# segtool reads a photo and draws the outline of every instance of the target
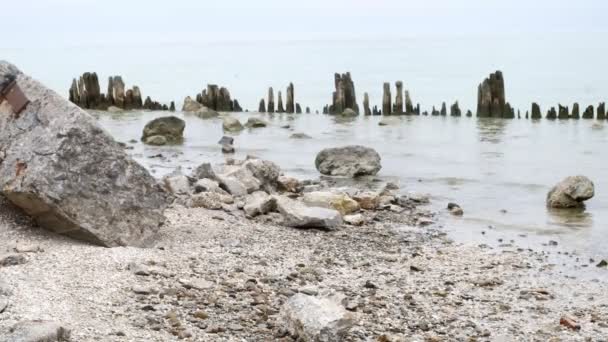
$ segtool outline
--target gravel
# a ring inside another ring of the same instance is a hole
[[[550,264],[543,253],[514,246],[499,248],[454,243],[434,224],[435,218],[422,207],[399,213],[388,211],[363,211],[366,223],[361,226],[342,225],[335,231],[301,230],[275,225],[273,219],[264,215],[250,221],[237,213],[197,208],[172,207],[166,212],[167,222],[155,248],[143,249],[128,247],[106,248],[94,246],[41,230],[2,199],[0,203],[0,254],[11,253],[26,256],[26,262],[0,268],[0,282],[10,304],[0,315],[0,340],[12,326],[20,322],[36,320],[55,321],[70,329],[73,341],[294,341],[280,321],[280,311],[286,301],[297,293],[318,296],[340,295],[345,308],[355,316],[356,322],[345,337],[344,341],[436,341],[599,340],[608,336],[608,299],[604,282],[562,276],[555,265]],[[563,316],[580,325],[580,330],[571,329],[559,322]],[[15,246],[37,246],[23,250],[34,251],[22,254],[15,251]]]

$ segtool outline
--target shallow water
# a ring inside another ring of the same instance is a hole
[[[608,124],[593,120],[541,121],[412,116],[390,117],[393,122],[390,126],[378,126],[379,117],[364,117],[342,120],[327,115],[234,113],[243,122],[250,116],[258,116],[270,123],[267,128],[247,129],[234,135],[237,159],[250,154],[277,162],[286,174],[302,178],[318,178],[314,164],[315,154],[323,148],[351,144],[359,144],[372,147],[380,153],[383,167],[378,176],[400,182],[403,192],[411,191],[427,193],[432,196],[433,209],[441,210],[445,227],[457,240],[494,244],[502,237],[505,243],[515,239],[518,246],[537,247],[552,240],[558,242],[561,249],[587,257],[606,258],[605,246],[608,241],[608,196],[606,174],[608,167],[605,161],[608,156]],[[153,147],[131,142],[133,156],[159,177],[181,167],[187,172],[203,162],[221,162],[224,158],[217,143],[222,136],[221,119],[201,119],[191,115],[175,113],[187,121],[183,146]],[[551,212],[545,206],[545,196],[551,186],[565,177],[582,173],[595,181],[596,195],[582,212]],[[119,141],[138,140],[145,122],[167,113],[158,112],[134,112],[117,115],[99,113],[100,123]],[[442,210],[451,201],[459,203],[465,210],[464,218],[453,218]],[[294,132],[305,132],[313,139],[289,139]],[[290,125],[289,130],[280,127]]]

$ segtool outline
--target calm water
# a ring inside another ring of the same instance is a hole
[[[244,121],[250,116],[257,116],[269,122],[269,127],[245,130],[235,135],[236,157],[244,158],[248,153],[277,162],[286,174],[304,178],[319,177],[314,165],[315,154],[323,148],[351,144],[361,144],[375,148],[381,155],[383,168],[378,176],[400,182],[403,192],[412,191],[427,193],[433,197],[433,209],[443,209],[449,200],[461,204],[465,211],[464,218],[454,218],[444,212],[445,227],[458,239],[495,244],[498,238],[515,239],[518,245],[537,247],[551,240],[557,241],[565,250],[596,258],[606,257],[605,248],[608,238],[608,183],[606,179],[608,151],[608,124],[594,120],[544,121],[433,117],[393,117],[394,123],[388,126],[378,126],[379,117],[362,117],[344,121],[330,116],[313,114],[305,115],[241,113],[233,115]],[[204,119],[176,113],[187,121],[184,146],[152,147],[138,143],[128,143],[135,148],[130,152],[159,177],[180,166],[188,172],[204,161],[221,162],[224,158],[217,143],[223,134],[220,119]],[[549,212],[545,206],[545,196],[551,186],[567,175],[585,174],[595,181],[596,197],[589,201],[585,212],[560,214]],[[119,115],[101,114],[99,121],[120,141],[138,140],[145,122],[167,113],[142,112]],[[295,132],[304,132],[314,138],[304,140],[288,138]],[[289,123],[290,129],[280,128]]]

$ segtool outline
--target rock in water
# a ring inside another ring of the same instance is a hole
[[[79,239],[110,247],[117,246],[150,246],[153,242],[157,232],[164,219],[163,212],[167,204],[167,195],[147,170],[129,157],[121,146],[101,128],[93,117],[26,75],[7,62],[0,62],[0,79],[8,74],[15,74],[19,85],[31,102],[19,116],[15,118],[7,104],[0,105],[0,144],[3,148],[4,159],[0,166],[0,183],[3,194],[12,202],[29,214],[44,228]]]
[[[372,113],[370,107],[369,100],[369,96],[367,92],[365,92],[364,95],[363,105],[364,109],[364,115],[371,115]]]
[[[184,105],[183,103],[182,111],[187,112],[196,112],[203,108],[203,105],[198,102],[194,100],[189,96],[187,96],[184,100]]]
[[[341,113],[340,114],[341,116],[346,117],[354,117],[358,115],[358,113],[353,110],[349,108],[347,108]]]
[[[244,128],[243,126],[238,119],[231,117],[225,117],[223,120],[223,128],[225,131],[232,132],[237,132],[243,130]]]
[[[34,320],[35,321],[23,321],[16,324],[10,328],[8,337],[7,342],[53,342],[70,341],[71,331],[58,322]]]
[[[294,98],[294,88],[293,83],[290,83],[287,89],[286,94],[286,112],[289,113],[293,113],[295,112],[295,108],[294,103],[295,105]]]
[[[506,105],[504,77],[501,71],[496,71],[487,78],[479,85],[478,90],[477,117],[501,117],[510,116],[510,110],[507,110]]]
[[[335,90],[332,95],[332,105],[328,106],[324,110],[324,114],[341,114],[345,109],[349,108],[358,113],[359,109],[357,104],[354,84],[349,71],[344,74],[334,73],[334,82]]]
[[[566,178],[553,187],[547,196],[547,205],[552,208],[573,208],[582,206],[583,202],[594,197],[594,183],[585,176],[571,176]]]
[[[354,324],[354,317],[348,312],[335,300],[327,298],[319,298],[299,293],[290,298],[284,305],[280,312],[280,317],[284,329],[299,340],[307,342],[327,342],[342,341],[343,337]]]
[[[390,115],[392,110],[391,99],[390,83],[386,82],[383,85],[383,93],[382,114],[385,115]]]
[[[266,127],[267,125],[267,124],[264,120],[254,117],[250,117],[246,123],[245,127],[246,126],[250,128],[255,128]]]
[[[283,223],[285,226],[299,228],[318,228],[332,230],[336,229],[342,222],[341,214],[336,210],[317,207],[309,207],[299,202],[283,196],[276,196],[276,205],[278,210],[283,216]]]
[[[324,149],[316,155],[315,165],[318,171],[324,175],[339,176],[346,176],[353,177],[367,175],[376,175],[381,168],[381,159],[378,153],[374,150],[367,147],[356,145],[341,147]]]
[[[185,121],[174,116],[170,116],[168,117],[161,117],[153,120],[146,124],[144,128],[141,140],[147,144],[155,144],[154,141],[161,141],[157,137],[163,137],[167,143],[181,143],[183,140],[183,132],[185,128]]]

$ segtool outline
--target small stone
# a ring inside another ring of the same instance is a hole
[[[573,318],[566,316],[562,316],[560,319],[560,325],[564,326],[572,330],[573,330],[577,331],[581,329],[581,327]]]
[[[33,244],[21,244],[19,245],[18,245],[14,248],[15,252],[20,253],[34,253],[41,252],[45,251],[39,246],[41,245]]]
[[[179,279],[178,282],[183,286],[188,289],[192,289],[205,290],[211,289],[216,285],[212,282],[208,281],[204,279]]]
[[[0,313],[3,313],[5,311],[9,304],[9,301],[7,297],[5,296],[0,296]]]
[[[209,315],[203,311],[197,311],[193,313],[193,316],[201,320],[205,320],[205,319],[209,318]]]
[[[3,254],[5,255],[0,255],[0,266],[4,267],[9,266],[13,266],[20,265],[26,263],[27,260],[25,256],[18,254]]]
[[[365,220],[362,214],[356,214],[352,215],[345,215],[343,218],[344,222],[345,222],[348,224],[355,226],[360,226],[364,224],[365,222]]]
[[[376,284],[375,284],[369,280],[367,280],[364,285],[364,288],[373,289],[374,289],[378,288]]]
[[[606,260],[601,260],[596,266],[600,268],[607,268],[608,266],[608,261]]]
[[[136,285],[132,287],[132,291],[137,294],[146,295],[147,295],[159,292],[157,290],[149,286],[143,285]]]

